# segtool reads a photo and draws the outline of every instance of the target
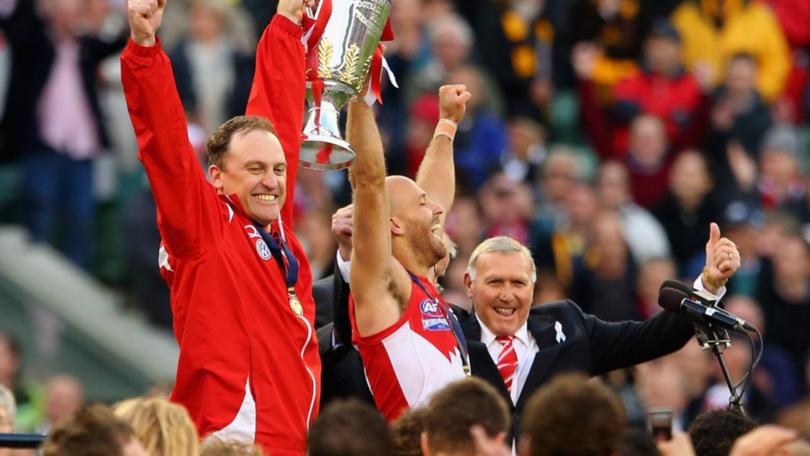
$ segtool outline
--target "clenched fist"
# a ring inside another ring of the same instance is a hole
[[[350,261],[353,246],[352,242],[353,220],[353,205],[351,204],[337,210],[332,216],[332,231],[338,241],[340,254],[344,261]]]
[[[315,0],[280,0],[277,9],[277,13],[282,15],[299,24],[302,22],[305,7],[313,7],[315,4]]]
[[[466,85],[460,84],[448,85],[441,86],[439,90],[440,106],[440,118],[451,120],[457,124],[463,119],[466,111],[466,104],[472,95],[467,89]]]
[[[156,33],[161,23],[164,10],[166,4],[166,0],[128,0],[128,15],[130,26],[132,40],[138,45],[147,47],[152,46],[156,43]]]

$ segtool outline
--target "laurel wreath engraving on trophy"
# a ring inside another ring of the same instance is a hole
[[[330,40],[324,37],[320,41],[318,48],[318,78],[327,79],[332,76],[332,69],[330,65],[334,49]]]
[[[359,54],[360,50],[358,45],[356,43],[352,43],[347,50],[344,59],[344,65],[340,75],[340,80],[359,91],[358,83],[360,79],[360,75],[357,71],[359,60]]]
[[[307,93],[307,119],[302,133],[301,160],[303,166],[318,169],[339,169],[347,167],[355,156],[350,144],[343,139],[340,130],[340,113],[351,98],[358,95],[367,79],[374,61],[374,56],[391,9],[391,0],[333,0],[333,11],[328,19],[319,43],[312,51],[318,53],[310,57],[317,62],[317,69],[311,68],[321,83],[317,85],[313,83]]]

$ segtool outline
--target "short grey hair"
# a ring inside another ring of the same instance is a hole
[[[427,29],[430,42],[434,44],[440,32],[447,30],[454,32],[454,34],[466,46],[472,46],[474,39],[473,31],[467,23],[459,16],[455,14],[448,14],[440,17],[429,22]]]
[[[467,268],[467,273],[473,281],[476,277],[476,264],[477,260],[482,254],[491,253],[519,253],[530,265],[531,270],[530,277],[533,284],[537,279],[536,267],[531,253],[528,248],[511,237],[503,236],[497,236],[485,240],[476,247],[470,256]]]
[[[16,409],[16,405],[13,393],[7,388],[4,385],[0,384],[0,411],[5,410],[10,422],[11,427],[13,428],[15,423]]]

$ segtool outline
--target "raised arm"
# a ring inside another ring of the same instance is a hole
[[[352,264],[350,274],[350,285],[355,305],[355,322],[361,336],[373,335],[387,328],[400,319],[400,302],[409,298],[409,279],[404,269],[392,256],[389,203],[385,182],[385,167],[382,144],[372,110],[363,101],[352,101],[348,108],[347,137],[358,155],[350,169],[350,177],[354,191],[353,238]]]
[[[305,90],[305,57],[304,48],[301,40],[303,31],[300,25],[304,6],[309,0],[280,0],[277,12],[264,32],[257,46],[256,65],[253,84],[245,114],[262,116],[270,120],[276,130],[277,135],[284,150],[287,163],[286,199],[281,213],[283,221],[292,227],[294,194],[298,169],[301,131],[303,125]]]
[[[131,119],[139,144],[139,158],[144,164],[158,208],[158,222],[162,237],[170,253],[176,257],[189,256],[199,252],[205,242],[218,238],[218,226],[217,212],[223,210],[215,191],[206,180],[204,172],[189,142],[184,111],[176,90],[170,62],[155,36],[165,5],[165,0],[128,0],[128,14],[131,30],[131,40],[121,57],[122,80]]]
[[[455,171],[453,153],[453,139],[457,126],[463,119],[466,109],[466,103],[472,95],[467,90],[465,85],[446,85],[439,88],[440,106],[440,120],[433,138],[419,167],[416,178],[417,185],[425,191],[431,199],[444,209],[441,219],[443,226],[444,220],[454,201],[455,183]]]

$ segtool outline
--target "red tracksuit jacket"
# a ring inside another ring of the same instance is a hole
[[[122,78],[131,118],[138,139],[140,159],[144,164],[157,205],[159,228],[163,243],[160,256],[161,271],[170,288],[175,334],[180,350],[176,382],[171,399],[187,407],[201,435],[256,442],[273,455],[305,454],[307,428],[317,414],[320,389],[320,363],[314,328],[314,308],[311,271],[301,245],[292,232],[292,206],[297,171],[305,85],[302,29],[284,17],[276,16],[263,34],[257,49],[257,68],[247,113],[268,117],[276,129],[288,163],[285,204],[282,211],[283,233],[301,265],[296,291],[304,307],[304,317],[298,317],[290,308],[283,273],[273,258],[263,259],[251,220],[242,214],[236,195],[221,198],[209,184],[189,142],[183,108],[177,93],[170,62],[160,46],[142,47],[130,42],[122,57]]]

